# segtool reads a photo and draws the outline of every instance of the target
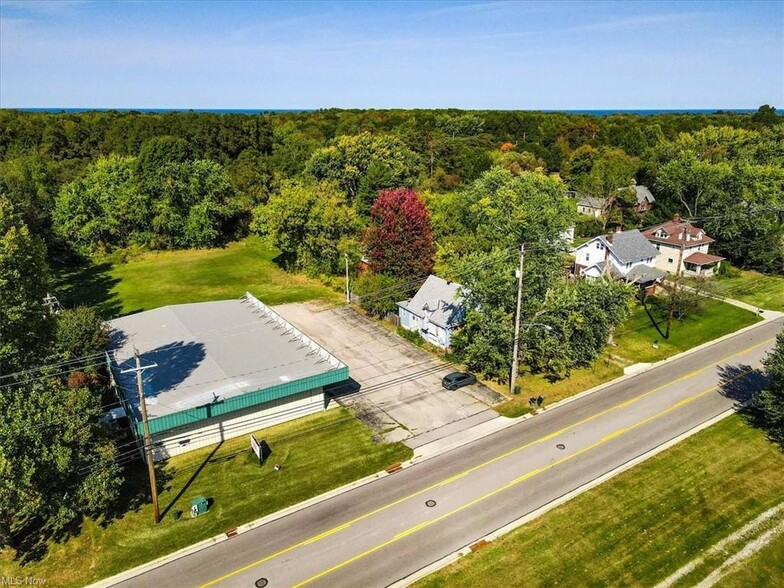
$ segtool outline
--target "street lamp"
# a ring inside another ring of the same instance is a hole
[[[510,394],[514,394],[515,392],[516,381],[518,372],[519,338],[519,328],[518,328],[513,347],[512,373],[510,381]],[[529,329],[532,327],[540,327],[549,332],[553,332],[553,327],[543,323],[534,322],[532,323],[523,323],[518,325],[518,327],[527,327]]]

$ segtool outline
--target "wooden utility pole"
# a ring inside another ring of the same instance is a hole
[[[519,262],[519,268],[517,273],[518,283],[517,300],[514,330],[513,351],[512,366],[510,382],[510,393],[514,395],[516,382],[518,372],[518,359],[519,345],[520,323],[522,292],[522,286],[524,259],[524,244],[521,244]]]
[[[346,291],[346,303],[349,304],[350,302],[350,296],[349,273],[349,258],[347,253],[345,253],[345,269]]]
[[[136,367],[124,370],[120,373],[136,372],[136,377],[143,425],[145,456],[148,468],[152,498],[154,521],[156,525],[160,521],[156,478],[155,474],[151,438],[149,428],[143,384],[142,372],[145,369],[157,367],[157,364],[150,364],[146,366],[142,366],[138,350],[134,349]]]

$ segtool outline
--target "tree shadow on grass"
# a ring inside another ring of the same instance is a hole
[[[114,288],[121,281],[110,274],[113,265],[107,262],[96,264],[83,260],[75,265],[61,265],[55,268],[54,290],[60,301],[66,307],[83,306],[93,306],[101,317],[107,320],[119,316],[122,312],[122,305]]]

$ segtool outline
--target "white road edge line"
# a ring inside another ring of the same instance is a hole
[[[220,534],[107,578],[97,581],[85,588],[107,588],[141,575],[176,560],[200,551],[228,539],[224,532]],[[650,365],[648,369],[634,374],[622,376],[567,398],[548,407],[546,411],[552,411],[558,407],[598,392],[603,389],[612,385],[621,383],[663,365],[700,351],[706,348],[765,325],[779,318],[778,315],[763,320]],[[366,477],[248,523],[237,527],[238,535],[270,522],[284,517],[384,477],[390,475],[384,470]],[[485,423],[495,422],[501,418],[505,421],[502,426],[478,435],[474,438],[461,439],[456,443],[425,456],[414,455],[412,459],[402,464],[404,468],[423,462],[480,439],[513,425],[534,417],[531,413],[518,418],[499,417]]]
[[[537,518],[577,496],[630,469],[648,459],[670,448],[691,436],[715,424],[737,412],[738,407],[733,407],[648,451],[587,483],[580,487],[575,489],[489,534],[474,540],[469,544],[454,552],[387,586],[387,588],[404,588],[458,560],[462,556],[471,553],[470,545],[483,541],[491,542]]]

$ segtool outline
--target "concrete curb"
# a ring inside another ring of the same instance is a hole
[[[548,407],[546,411],[551,411],[557,408],[598,392],[607,387],[625,382],[658,367],[700,351],[728,339],[760,327],[781,317],[773,315],[746,327],[654,363],[638,365],[644,366],[632,373],[624,375],[564,399]],[[495,419],[480,424],[461,433],[468,433],[464,436],[442,447],[436,446],[441,440],[437,440],[416,448],[414,457],[410,463],[418,463],[450,451],[531,418],[538,416],[530,413],[520,417],[514,418],[499,416]],[[496,425],[484,427],[488,430],[480,430],[483,426],[493,422]],[[429,453],[429,446],[433,446],[432,453]],[[475,433],[471,434],[472,429],[476,429]],[[460,433],[452,436],[457,437]]]
[[[648,459],[668,449],[691,436],[707,428],[729,416],[737,412],[737,408],[731,408],[637,457],[548,503],[526,515],[476,540],[460,549],[451,553],[437,561],[391,584],[386,588],[404,588],[458,560],[462,557],[472,552],[471,545],[481,542],[491,542],[537,518],[577,496],[600,485],[604,482],[630,469]]]
[[[423,462],[536,416],[531,413],[518,418],[498,417],[469,429],[469,434],[441,447],[436,446],[441,440],[437,440],[417,448],[413,458],[402,464],[403,469]],[[225,532],[136,567],[89,585],[87,588],[107,588],[224,541],[230,538]],[[309,507],[389,475],[385,470],[366,477],[248,523],[236,527],[236,535],[241,534]],[[764,320],[651,365],[647,369],[606,382],[595,387],[555,403],[547,409],[549,411],[599,391],[609,386],[626,381],[654,368],[760,326],[779,317],[772,317]],[[428,446],[432,446],[432,453],[427,451]],[[459,554],[453,557],[458,559]]]
[[[118,574],[91,584],[86,588],[106,588],[140,575],[183,557],[187,556],[246,532],[284,517],[349,491],[390,475],[387,471],[381,471],[332,490],[245,524],[238,526],[232,533],[231,537],[224,533],[212,537]]]

